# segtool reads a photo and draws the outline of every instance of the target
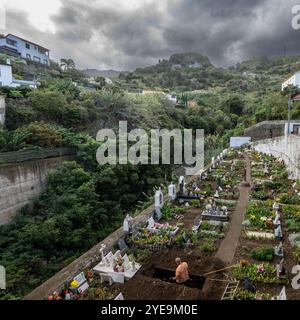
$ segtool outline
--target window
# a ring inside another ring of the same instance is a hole
[[[34,56],[33,59],[35,61],[40,63],[40,61],[41,61],[39,57]]]
[[[30,54],[26,54],[26,58],[29,60],[31,60],[31,55]]]
[[[37,50],[37,46],[34,46],[34,49]]]
[[[30,46],[27,42],[25,46],[26,46],[26,49],[30,49]]]
[[[16,46],[16,41],[12,40],[7,38],[6,41],[7,44],[14,46]]]

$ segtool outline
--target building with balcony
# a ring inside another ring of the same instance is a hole
[[[21,58],[32,61],[42,64],[46,65],[50,65],[50,58],[49,49],[48,49],[30,41],[19,37],[12,34],[8,34],[8,35],[0,37],[0,53],[4,53],[10,56],[20,57]]]

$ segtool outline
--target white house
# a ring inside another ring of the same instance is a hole
[[[25,87],[36,88],[36,83],[33,81],[17,80],[13,78],[12,70],[12,66],[7,64],[0,64],[0,86],[17,87]]]
[[[0,37],[0,53],[5,53],[9,55],[14,56],[20,57],[27,60],[34,61],[46,65],[50,65],[50,60],[49,49],[43,47],[37,44],[25,39],[19,37],[12,34],[8,34],[5,36]]]
[[[300,71],[296,73],[291,77],[284,82],[282,84],[282,91],[288,86],[299,87],[300,89]]]

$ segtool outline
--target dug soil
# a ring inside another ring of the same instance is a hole
[[[166,299],[171,300],[220,300],[224,290],[226,283],[222,281],[213,281],[206,279],[203,289],[193,288],[183,285],[172,283],[155,278],[155,271],[154,266],[158,266],[162,268],[174,269],[174,276],[176,267],[175,258],[178,257],[187,262],[189,266],[189,272],[192,274],[203,275],[209,272],[221,269],[224,267],[224,263],[217,258],[197,255],[190,249],[183,249],[173,248],[154,253],[145,260],[141,269],[136,276],[127,282],[120,288],[126,300],[162,300]],[[224,278],[223,273],[213,273],[213,278],[218,280]]]

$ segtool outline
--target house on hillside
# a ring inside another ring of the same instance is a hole
[[[36,62],[45,65],[50,65],[50,58],[49,49],[25,39],[19,37],[12,34],[5,35],[0,36],[0,52],[8,55],[22,58],[27,60]]]
[[[9,64],[0,64],[0,88],[1,86],[14,87],[12,88],[23,87],[36,88],[36,85],[35,81],[31,81],[21,80],[14,79],[12,72],[12,66]]]
[[[287,87],[289,86],[298,87],[300,88],[300,71],[299,71],[282,83],[282,91]]]

